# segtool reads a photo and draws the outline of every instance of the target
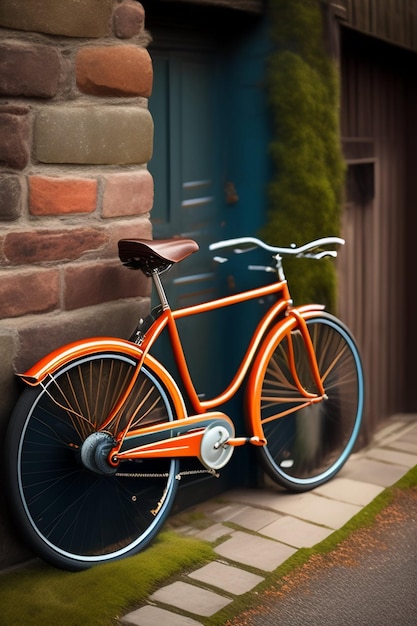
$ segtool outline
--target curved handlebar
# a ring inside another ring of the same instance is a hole
[[[244,237],[231,239],[220,241],[210,244],[209,249],[212,250],[229,247],[235,247],[234,253],[241,253],[246,251],[243,249],[239,249],[239,246],[247,244],[253,244],[277,255],[311,256],[313,258],[322,258],[326,256],[337,256],[337,252],[333,250],[326,250],[318,252],[315,254],[307,255],[304,253],[326,245],[343,245],[346,241],[339,237],[332,236],[314,240],[298,247],[294,246],[288,247],[278,247],[269,245],[257,238],[253,237]]]

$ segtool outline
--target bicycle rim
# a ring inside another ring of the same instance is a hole
[[[177,487],[178,461],[170,459],[151,459],[121,462],[115,474],[107,475],[88,469],[80,458],[83,442],[92,433],[100,432],[100,428],[128,384],[137,365],[135,360],[125,355],[100,354],[79,359],[64,366],[45,387],[26,390],[16,408],[11,420],[9,471],[13,509],[18,523],[33,549],[43,558],[62,568],[77,570],[137,553],[153,539],[168,515]],[[161,381],[147,367],[143,367],[125,406],[106,427],[105,435],[110,441],[135,411],[134,426],[175,419],[168,395]]]
[[[288,339],[284,338],[274,345],[259,386],[256,392],[259,396],[259,418],[262,422],[267,444],[260,452],[262,462],[267,472],[276,482],[294,491],[305,491],[325,482],[331,478],[339,471],[350,455],[358,434],[362,418],[364,386],[361,361],[354,339],[346,327],[334,317],[323,312],[307,321],[327,399],[315,404],[296,409],[304,401],[297,389],[288,365]],[[296,329],[291,332],[298,375],[304,388],[313,393],[317,392],[311,373],[301,333]],[[293,411],[285,416],[285,411]]]

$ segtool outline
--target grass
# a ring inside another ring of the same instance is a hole
[[[0,607],[2,623],[10,625],[43,626],[59,624],[63,626],[96,625],[105,626],[117,623],[119,618],[145,602],[149,595],[167,581],[216,558],[211,544],[189,537],[185,537],[170,530],[162,532],[152,546],[136,557],[97,567],[83,572],[73,573],[61,571],[41,563],[0,575]],[[396,491],[417,487],[417,465],[392,487],[386,489],[342,528],[312,548],[299,550],[281,566],[266,577],[264,582],[254,590],[239,597],[227,607],[210,618],[199,620],[207,626],[220,626],[243,611],[259,603],[259,594],[281,578],[307,562],[314,554],[329,552],[356,530],[373,524],[378,513],[391,502]]]
[[[42,563],[31,566],[0,576],[0,599],[1,623],[10,625],[45,626],[59,624],[63,626],[97,625],[104,626],[117,623],[117,619],[144,602],[147,597],[163,582],[185,570],[213,559],[214,555],[211,547],[208,543],[181,536],[169,531],[162,532],[150,548],[137,556],[76,573],[61,571]]]

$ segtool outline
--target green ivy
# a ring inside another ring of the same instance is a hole
[[[270,148],[274,171],[269,190],[269,209],[267,223],[261,234],[265,239],[278,245],[302,244],[312,239],[340,233],[341,202],[345,168],[341,152],[339,130],[339,82],[337,66],[325,49],[320,0],[269,0],[269,8],[273,51],[269,60],[268,78],[269,96],[273,127]],[[284,265],[295,303],[322,301],[330,310],[335,310],[336,294],[336,273],[332,260],[319,261],[290,259]]]

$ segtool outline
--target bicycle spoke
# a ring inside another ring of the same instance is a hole
[[[131,384],[132,376],[137,376],[136,362],[122,355],[104,354],[79,359],[63,368],[41,388],[28,389],[23,395],[14,418],[14,431],[8,445],[11,451],[9,474],[14,493],[14,505],[18,524],[43,558],[68,569],[79,569],[138,552],[150,542],[167,516],[177,489],[178,461],[171,459],[149,459],[133,462],[123,461],[115,474],[105,475],[88,469],[82,462],[81,449],[86,437],[101,430],[104,425],[109,436],[117,437],[119,428],[126,428],[132,421],[136,428],[143,422],[174,419],[169,397],[163,385],[151,371],[143,367],[127,400],[109,423],[108,417]]]

